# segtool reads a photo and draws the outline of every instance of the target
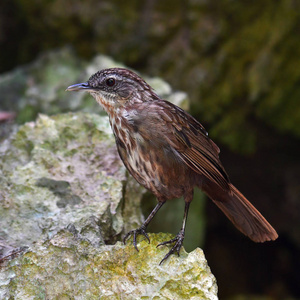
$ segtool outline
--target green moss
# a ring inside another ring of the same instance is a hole
[[[81,238],[63,229],[51,239],[43,243],[37,243],[30,251],[10,262],[1,272],[9,272],[14,275],[5,284],[11,295],[20,295],[25,294],[29,297],[39,295],[40,298],[45,294],[52,299],[67,297],[83,296],[90,299],[119,297],[120,293],[124,296],[139,299],[145,297],[151,298],[157,296],[164,298],[169,297],[173,299],[188,299],[193,296],[197,296],[201,299],[217,299],[216,292],[215,280],[207,265],[202,251],[198,249],[189,255],[182,249],[180,257],[173,255],[161,266],[157,265],[168,250],[168,247],[155,248],[157,244],[173,236],[162,234],[155,235],[150,233],[151,244],[142,239],[138,244],[140,251],[136,251],[131,242],[125,246],[118,243],[114,246],[103,246],[95,249],[90,243],[81,244]],[[0,280],[0,287],[4,286]]]

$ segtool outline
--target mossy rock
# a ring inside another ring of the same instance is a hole
[[[0,293],[1,299],[128,299],[199,299],[214,300],[218,299],[216,281],[209,268],[203,253],[199,248],[188,254],[182,249],[180,257],[173,255],[161,265],[158,264],[168,250],[167,247],[155,247],[162,241],[172,236],[164,234],[150,234],[151,243],[143,239],[138,244],[139,249],[138,253],[130,242],[125,246],[119,242],[115,245],[110,245],[95,247],[87,240],[66,230],[62,230],[50,239],[42,243],[37,243],[26,252],[8,262],[4,262],[0,271]]]

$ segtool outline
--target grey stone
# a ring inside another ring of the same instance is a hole
[[[158,264],[167,251],[166,247],[156,248],[156,244],[172,236],[165,234],[150,234],[151,244],[143,239],[138,245],[140,252],[136,251],[130,242],[125,246],[118,242],[114,245],[95,247],[87,240],[66,230],[63,230],[44,242],[39,242],[24,254],[8,262],[3,263],[0,272],[0,299],[20,299],[24,300],[31,299],[201,299],[214,300],[218,299],[216,281],[208,266],[202,250],[198,248],[188,254],[182,249],[180,257],[173,256],[161,265]]]
[[[124,216],[130,220],[126,221],[126,229],[141,224],[142,218],[139,208],[127,214],[122,211],[124,192],[130,200],[132,205],[139,207],[139,204],[132,204],[136,201],[140,202],[144,190],[138,187],[131,177],[127,186],[132,186],[131,191],[126,191],[125,186],[127,179],[125,167],[120,160],[115,146],[115,142],[109,126],[108,117],[82,113],[51,116],[40,115],[36,122],[27,123],[20,127],[18,131],[0,145],[0,241],[4,241],[0,249],[3,256],[7,250],[25,245],[30,246],[33,242],[50,237],[61,229],[71,224],[84,236],[88,237],[91,242],[98,244],[102,241],[113,242],[124,229]]]

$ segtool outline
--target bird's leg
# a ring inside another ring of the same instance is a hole
[[[138,235],[144,235],[150,244],[150,240],[148,234],[146,233],[146,229],[149,224],[155,215],[165,202],[166,201],[159,201],[155,207],[144,222],[141,227],[134,230],[129,231],[125,236],[123,239],[124,244],[125,244],[127,239],[132,235],[133,235],[133,243],[136,250],[139,251],[137,247],[137,243],[136,239]]]
[[[190,201],[186,202],[185,201],[185,205],[184,216],[183,221],[181,229],[176,236],[176,237],[168,241],[163,242],[157,245],[157,247],[164,245],[169,244],[175,243],[173,247],[171,249],[165,256],[161,261],[159,265],[160,265],[172,254],[176,252],[178,252],[177,253],[179,257],[179,252],[182,246],[184,238],[185,232],[186,223],[187,219],[190,202]]]

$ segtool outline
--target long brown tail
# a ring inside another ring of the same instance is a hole
[[[240,231],[251,239],[255,242],[263,242],[277,239],[278,235],[274,229],[254,206],[230,183],[231,195],[227,195],[227,197],[222,199],[218,199],[216,191],[208,186],[202,186],[203,189],[207,194],[213,201],[223,212],[229,219]]]

